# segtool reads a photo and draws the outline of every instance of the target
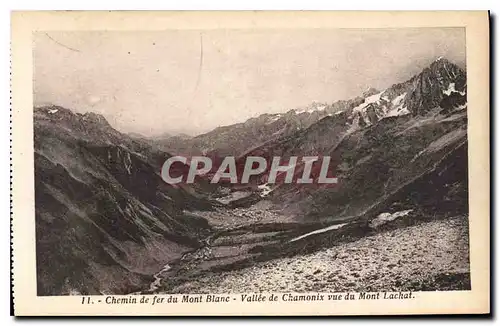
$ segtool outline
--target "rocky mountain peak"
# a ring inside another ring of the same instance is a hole
[[[465,72],[456,65],[443,58],[439,58],[428,67],[423,70],[420,74],[413,78],[413,82],[411,85],[405,102],[408,109],[414,115],[424,114],[435,108],[439,108],[441,103],[445,97],[450,95],[450,91],[457,92],[465,96],[466,76]]]
[[[111,127],[109,123],[103,115],[92,112],[88,112],[84,114],[83,113],[82,120],[87,122],[88,123],[92,123],[103,126],[110,127]]]
[[[52,105],[48,106],[36,107],[34,109],[34,115],[38,118],[49,120],[54,122],[70,124],[72,125],[79,124],[89,127],[93,125],[95,127],[99,127],[112,128],[109,123],[103,115],[97,113],[91,112],[87,112],[83,114],[79,113],[76,113],[69,109],[56,105]]]

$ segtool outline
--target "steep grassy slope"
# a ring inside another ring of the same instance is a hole
[[[210,203],[192,189],[170,187],[161,180],[159,165],[169,156],[139,142],[135,141],[111,128],[103,117],[93,114],[80,115],[59,107],[36,108],[34,113],[35,155],[35,194],[37,246],[38,295],[53,295],[69,293],[96,294],[101,292],[125,293],[143,284],[166,260],[177,257],[190,248],[197,247],[209,228],[205,220],[184,214],[183,209],[195,208],[202,209],[210,208]]]

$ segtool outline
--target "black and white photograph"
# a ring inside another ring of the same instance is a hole
[[[252,31],[112,32],[36,33],[34,47],[34,114],[37,275],[39,295],[158,293],[299,292],[470,290],[468,243],[467,121],[465,37],[464,28],[419,28],[386,30]],[[161,168],[167,157],[179,155],[232,156],[238,161],[250,156],[280,157],[283,161],[293,156],[330,156],[337,184],[266,184],[265,174],[245,183],[211,183],[207,176],[192,184],[170,185],[162,180]]]
[[[31,291],[39,298],[67,297],[82,309],[120,306],[132,313],[137,305],[186,304],[296,304],[381,301],[384,306],[398,301],[400,312],[417,307],[420,296],[440,293],[470,295],[484,288],[474,278],[485,273],[483,267],[472,267],[472,245],[484,229],[474,228],[471,223],[487,223],[487,215],[471,214],[471,200],[477,202],[483,177],[470,153],[481,148],[469,146],[472,129],[477,144],[481,131],[471,117],[481,118],[488,107],[470,106],[470,71],[477,77],[476,52],[469,51],[470,38],[465,25],[383,27],[309,28],[260,27],[256,28],[219,27],[166,28],[157,30],[41,29],[31,31],[32,127],[32,152],[22,155],[31,160],[33,187],[23,198],[32,198],[34,262],[36,285]],[[471,167],[478,179],[471,179]],[[471,181],[477,191],[471,195]]]

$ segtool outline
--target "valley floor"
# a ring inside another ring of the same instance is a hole
[[[466,217],[458,216],[451,218],[431,221],[378,233],[361,238],[351,242],[342,243],[310,254],[278,258],[271,260],[253,263],[250,267],[217,271],[207,269],[196,276],[171,282],[188,270],[178,269],[177,275],[164,275],[163,286],[158,289],[160,293],[224,293],[255,292],[344,292],[348,291],[459,290],[470,289],[468,238],[468,223]],[[205,256],[201,260],[213,261],[217,253],[217,247],[203,249]],[[203,268],[198,252],[198,260],[191,268]]]

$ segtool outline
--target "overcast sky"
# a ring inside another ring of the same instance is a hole
[[[138,132],[148,136],[165,132],[199,134],[219,126],[240,122],[262,113],[277,113],[308,105],[314,101],[328,103],[357,96],[369,87],[384,89],[395,83],[405,81],[441,55],[465,68],[465,33],[463,28],[367,30],[267,30],[263,31],[227,30],[140,32],[39,32],[34,35],[34,91],[35,105],[57,104],[79,112],[92,111],[103,114],[114,127],[123,132]]]

